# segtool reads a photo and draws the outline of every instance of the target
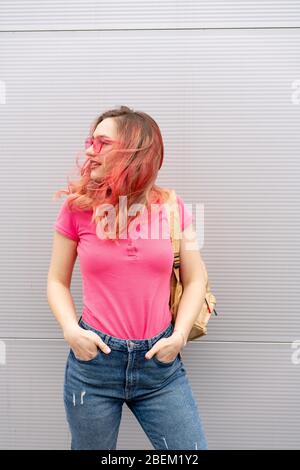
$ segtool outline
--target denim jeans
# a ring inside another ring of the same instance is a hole
[[[144,357],[146,353],[159,339],[170,337],[174,328],[171,322],[164,331],[151,338],[140,340],[121,339],[106,334],[85,323],[80,317],[78,324],[84,329],[94,331],[110,347],[111,352],[107,354],[98,349],[97,356],[88,361],[77,359],[71,347],[65,367],[64,382],[64,405],[71,436],[71,450],[115,450],[124,402],[134,414],[151,443],[154,449],[199,450],[207,450],[207,442],[199,409],[192,391],[180,352],[172,362],[162,362],[154,355],[150,360]]]

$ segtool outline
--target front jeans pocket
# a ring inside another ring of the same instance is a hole
[[[76,361],[82,363],[90,363],[98,360],[98,359],[100,355],[100,348],[98,348],[98,352],[97,352],[96,356],[88,360],[83,360],[76,357],[74,352],[71,347],[70,350],[71,355],[75,360]]]
[[[172,366],[175,362],[175,361],[179,359],[179,353],[178,353],[174,360],[170,362],[164,362],[160,360],[156,357],[156,355],[155,353],[152,357],[155,363],[156,362],[158,365],[163,366]]]

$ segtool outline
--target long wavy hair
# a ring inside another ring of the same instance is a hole
[[[160,187],[155,184],[158,172],[162,165],[164,154],[164,146],[162,137],[159,127],[153,118],[144,112],[135,111],[126,106],[120,106],[119,108],[106,111],[95,119],[90,128],[91,136],[100,122],[106,118],[114,118],[117,134],[117,143],[113,145],[111,150],[107,151],[103,175],[97,179],[91,178],[91,161],[85,157],[85,161],[82,165],[78,162],[83,152],[80,151],[76,159],[76,165],[79,171],[79,180],[73,182],[68,178],[68,187],[55,192],[54,199],[60,198],[63,193],[69,195],[68,202],[70,210],[75,206],[80,210],[93,210],[91,221],[96,224],[100,223],[103,231],[108,222],[104,205],[108,208],[113,206],[115,213],[113,232],[105,232],[104,238],[112,238],[118,243],[119,236],[124,230],[127,236],[128,225],[139,215],[127,215],[126,224],[121,227],[119,222],[120,216],[119,196],[126,196],[129,209],[132,204],[142,204],[148,211],[153,209],[152,203],[159,206],[168,200],[169,190]],[[109,159],[109,153],[113,150],[113,158]],[[102,214],[96,210],[101,205]]]

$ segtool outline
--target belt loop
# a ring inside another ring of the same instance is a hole
[[[108,344],[109,339],[109,335],[106,335],[105,333],[103,340],[106,345]]]

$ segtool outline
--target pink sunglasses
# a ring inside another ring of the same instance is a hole
[[[119,143],[121,144],[121,142],[105,138],[99,137],[88,136],[85,140],[85,149],[88,149],[92,144],[93,146],[93,150],[95,154],[99,154],[101,151],[102,147],[106,144]],[[160,169],[162,165],[163,161],[163,157],[162,157],[159,168]]]
[[[88,149],[92,144],[94,153],[98,154],[101,150],[103,145],[107,144],[118,143],[118,141],[107,139],[106,138],[89,136],[85,140],[85,149]]]

